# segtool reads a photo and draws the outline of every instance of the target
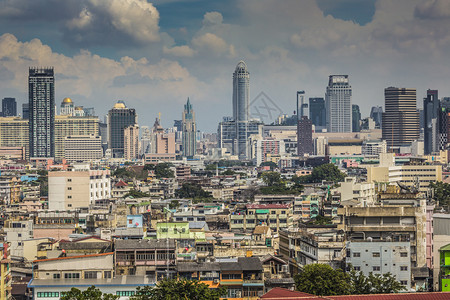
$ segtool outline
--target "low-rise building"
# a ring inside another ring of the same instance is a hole
[[[308,264],[317,263],[318,259],[318,244],[315,236],[309,233],[303,228],[288,228],[279,231],[280,238],[279,247],[282,258],[289,262],[290,270],[291,274],[294,275],[298,273],[300,268]]]

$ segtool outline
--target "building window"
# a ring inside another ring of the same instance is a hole
[[[373,266],[373,271],[380,271],[380,266]]]
[[[78,278],[79,280],[80,276],[80,273],[65,273],[64,276],[64,278],[69,279],[74,278]]]
[[[85,271],[84,274],[84,278],[87,279],[97,279],[97,271]]]
[[[408,253],[406,252],[401,252],[400,255],[400,257],[408,257]]]
[[[69,199],[72,199],[72,196],[70,195],[66,197]]]
[[[400,281],[400,284],[404,286],[407,286],[408,285],[408,281],[404,280]]]
[[[59,273],[55,273],[54,275],[53,273],[53,278],[56,279],[60,279],[61,275]]]
[[[59,296],[59,292],[37,292],[37,297],[40,298],[58,298]]]
[[[135,291],[117,291],[116,294],[117,296],[124,297],[129,296],[133,296],[135,295]]]
[[[355,266],[353,267],[355,271],[360,271],[361,269],[361,267],[359,266]]]
[[[228,287],[227,292],[226,298],[240,298],[241,296],[241,288],[229,288]]]
[[[104,271],[104,278],[112,278],[112,272],[110,271]]]
[[[222,280],[229,280],[238,279],[242,279],[241,274],[222,274]]]
[[[69,187],[66,189],[71,190],[72,190],[72,187]]]
[[[378,252],[373,252],[373,257],[380,257],[380,253]]]
[[[70,178],[67,179],[68,182],[72,182],[72,179]]]
[[[400,271],[408,271],[408,266],[400,266]]]
[[[353,257],[360,257],[360,253],[358,252],[354,252],[353,255]]]

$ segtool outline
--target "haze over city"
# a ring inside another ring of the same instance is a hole
[[[242,59],[247,63],[250,74],[250,101],[262,91],[274,101],[284,114],[292,114],[295,109],[296,90],[305,90],[307,97],[324,97],[329,74],[348,74],[353,91],[352,103],[360,105],[362,115],[367,117],[371,106],[384,104],[384,88],[391,86],[417,88],[417,100],[425,97],[427,88],[439,89],[441,96],[450,96],[448,81],[450,71],[446,64],[449,60],[450,26],[450,1],[360,1],[356,0],[288,1],[161,1],[129,0],[97,1],[92,0],[46,1],[6,0],[0,2],[0,88],[2,97],[15,97],[20,104],[28,101],[27,77],[30,66],[53,66],[55,70],[55,86],[56,104],[66,97],[73,99],[76,104],[95,108],[101,118],[119,99],[137,110],[140,125],[152,125],[160,111],[163,127],[173,126],[173,119],[180,119],[184,103],[189,96],[196,112],[199,130],[215,132],[222,117],[232,115],[232,74],[237,63]]]

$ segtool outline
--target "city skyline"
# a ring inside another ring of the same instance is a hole
[[[143,115],[142,125],[151,126],[152,120],[161,112],[162,127],[170,127],[180,112],[171,108],[181,106],[188,97],[197,104],[197,121],[199,130],[213,132],[223,115],[233,115],[229,103],[232,98],[232,87],[229,80],[231,71],[239,60],[244,60],[252,72],[252,88],[249,96],[250,102],[261,92],[267,94],[285,114],[291,114],[295,108],[295,91],[306,90],[305,99],[312,97],[323,97],[328,76],[332,74],[348,74],[352,81],[354,103],[361,107],[362,116],[367,116],[371,107],[384,104],[384,89],[389,86],[416,88],[418,99],[425,97],[427,89],[438,89],[443,97],[450,95],[446,80],[450,74],[442,62],[448,59],[448,32],[442,30],[450,21],[450,5],[444,1],[363,1],[286,1],[282,8],[274,1],[196,1],[193,5],[182,1],[157,0],[152,2],[141,0],[90,1],[52,1],[51,9],[36,2],[3,0],[0,24],[0,97],[15,97],[19,106],[27,100],[26,73],[30,66],[55,66],[55,102],[60,103],[66,96],[82,106],[95,107],[101,119],[118,100],[123,100]],[[128,2],[137,4],[132,7],[125,6]]]

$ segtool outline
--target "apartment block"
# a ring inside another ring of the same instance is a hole
[[[110,170],[86,170],[84,171],[57,171],[48,173],[49,183],[49,209],[62,211],[67,210],[71,210],[82,207],[88,207],[97,200],[106,199],[111,197],[111,193]]]
[[[64,142],[64,158],[69,162],[83,162],[87,161],[98,160],[103,157],[103,151],[102,144],[100,136],[90,135],[79,135],[75,136],[69,136],[65,137]]]

